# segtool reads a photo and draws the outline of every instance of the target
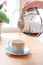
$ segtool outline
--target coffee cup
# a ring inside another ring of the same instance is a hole
[[[26,43],[22,40],[18,39],[14,40],[8,42],[9,46],[10,47],[14,50],[24,50],[25,44]]]

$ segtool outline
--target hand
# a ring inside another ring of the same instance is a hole
[[[26,2],[22,8],[21,9],[25,11],[33,11],[34,10],[34,6],[35,7],[43,9],[43,1],[33,1],[31,2]]]

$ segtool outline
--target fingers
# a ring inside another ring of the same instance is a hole
[[[22,8],[22,10],[27,11],[33,11],[34,9],[34,5],[33,7],[34,3],[32,2],[26,2]],[[31,6],[31,4],[32,4],[32,5]]]
[[[35,10],[35,8],[29,8],[25,11],[29,12]]]

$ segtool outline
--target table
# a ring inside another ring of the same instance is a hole
[[[9,37],[7,40],[2,38],[0,41],[0,65],[43,65],[43,43],[39,41],[36,37],[32,37],[31,35],[31,37],[26,35],[22,33],[14,33],[15,35],[15,36],[19,34],[20,35],[21,34],[21,40],[22,38],[25,42],[25,45],[29,48],[31,49],[31,53],[27,55],[23,56],[18,56],[10,55],[6,53],[6,49],[5,49],[7,46],[8,41]],[[7,35],[11,36],[8,32],[6,35],[9,36]],[[13,33],[12,32],[12,34],[13,34]],[[11,38],[11,37],[10,36],[10,38]]]

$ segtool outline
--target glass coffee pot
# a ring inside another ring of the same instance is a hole
[[[36,13],[30,13],[31,14],[25,15],[25,11],[23,11],[21,9],[20,16],[18,20],[18,27],[21,32],[24,32],[23,30],[24,30],[25,27],[25,20],[24,20],[24,17],[28,16],[28,15],[34,15],[34,16],[32,16],[31,20],[37,15],[39,17],[41,25],[40,25],[40,29],[42,29],[42,19],[38,10],[36,7],[34,9],[36,10]],[[30,23],[29,23],[29,32],[27,32],[27,33],[34,33],[34,31],[33,30],[31,30],[31,21],[30,21]],[[38,32],[38,35],[42,32]],[[27,23],[27,22],[26,22]],[[26,33],[26,32],[25,32]]]

